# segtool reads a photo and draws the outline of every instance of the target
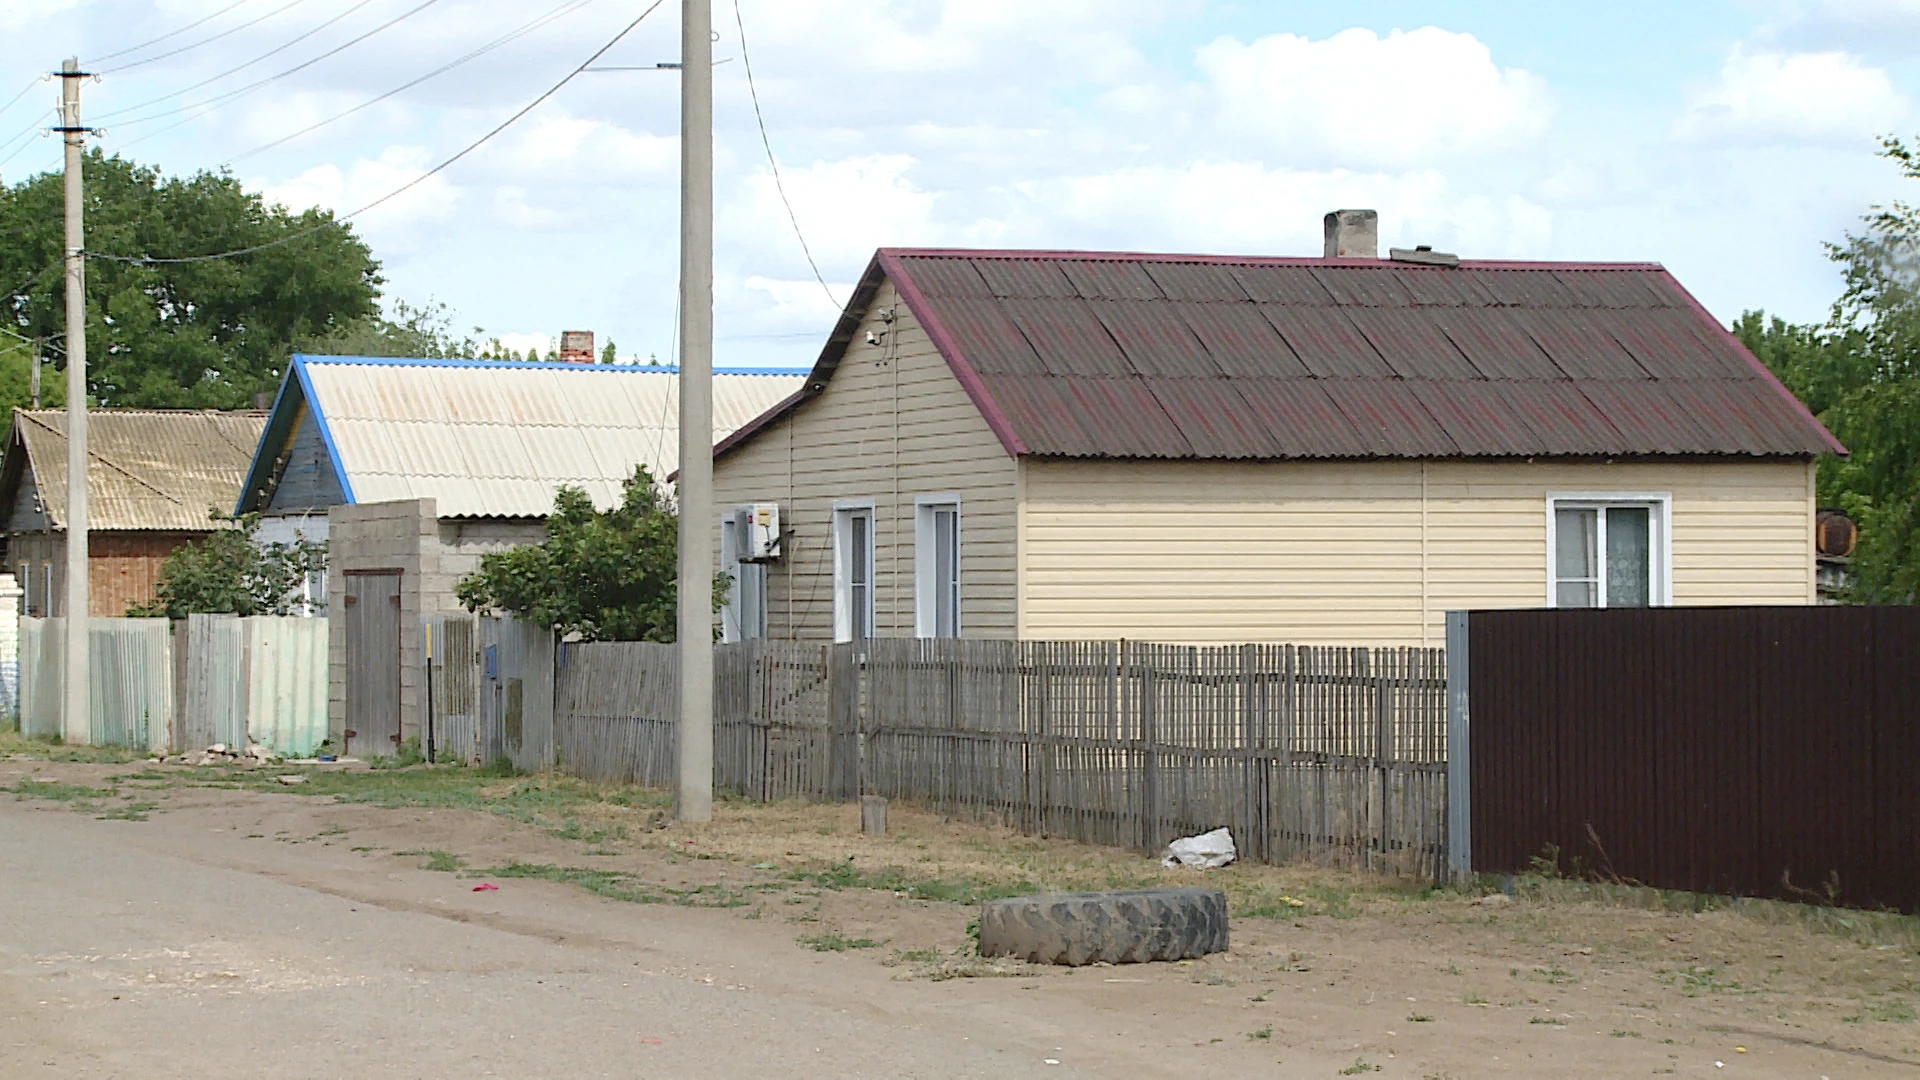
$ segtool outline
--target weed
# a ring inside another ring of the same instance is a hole
[[[59,737],[27,737],[15,731],[0,731],[0,756],[19,756],[64,763],[126,764],[147,757],[146,753],[122,747],[104,746],[66,746]]]
[[[1640,1032],[1624,1029],[1614,1029],[1611,1033],[1611,1037],[1618,1038],[1643,1038]]]
[[[149,802],[129,802],[99,815],[100,820],[117,820],[146,821],[150,812],[158,809],[157,803]]]
[[[1687,997],[1716,993],[1749,993],[1738,981],[1724,980],[1716,967],[1698,966],[1692,968],[1668,970],[1660,973],[1658,977],[1663,984],[1677,987]]]
[[[1246,1037],[1251,1040],[1271,1040],[1273,1033],[1273,1024],[1267,1024],[1261,1028],[1248,1033]]]
[[[896,960],[900,962],[919,963],[935,963],[942,959],[942,955],[938,950],[930,949],[916,949],[897,952]]]
[[[816,871],[796,871],[786,875],[789,880],[832,890],[862,888],[893,892],[910,899],[946,901],[969,906],[989,900],[1030,894],[1041,890],[1032,881],[994,882],[970,878],[940,878],[919,876],[902,867],[887,867],[870,873],[857,870],[850,858]]]
[[[461,857],[442,850],[417,850],[394,853],[400,856],[424,856],[428,860],[420,868],[425,870],[452,873],[465,869],[466,863]]]
[[[1262,991],[1261,993],[1250,998],[1249,1001],[1253,1003],[1265,1003],[1269,998],[1269,991]]]
[[[1236,985],[1234,981],[1214,972],[1207,971],[1195,974],[1190,978],[1190,982],[1203,985],[1216,986],[1231,986]]]
[[[884,943],[870,938],[848,938],[836,932],[827,932],[822,934],[803,936],[797,939],[798,944],[818,952],[843,952],[849,950],[875,948]]]
[[[41,781],[24,778],[11,787],[0,787],[0,792],[11,792],[21,799],[32,798],[63,802],[79,802],[110,797],[114,794],[111,790],[57,781]]]
[[[1416,1013],[1408,1016],[1407,1021],[1415,1023],[1427,1023],[1433,1021],[1433,1017],[1430,1015]]]
[[[1371,1072],[1379,1072],[1383,1070],[1381,1066],[1369,1064],[1363,1059],[1357,1057],[1353,1064],[1338,1071],[1339,1075],[1346,1076],[1358,1075]]]
[[[1563,1020],[1551,1017],[1533,1017],[1528,1022],[1533,1025],[1550,1025],[1558,1027],[1564,1027],[1565,1025]]]
[[[1555,963],[1548,968],[1535,968],[1533,973],[1548,983],[1554,985],[1566,985],[1577,981],[1577,977]]]
[[[1912,1004],[1902,999],[1891,999],[1867,1003],[1867,1012],[1876,1022],[1911,1023],[1917,1018]]]

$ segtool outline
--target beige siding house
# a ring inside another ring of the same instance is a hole
[[[870,635],[1438,645],[1448,609],[1562,606],[1801,604],[1815,601],[1814,457],[1845,450],[1659,266],[1640,264],[1457,263],[1369,259],[1269,259],[1067,253],[884,250],[877,255],[803,390],[718,445],[715,468],[721,561],[737,580],[722,622],[726,636],[828,640]],[[735,509],[778,508],[779,550],[757,553]]]

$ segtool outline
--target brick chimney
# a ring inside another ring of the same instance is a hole
[[[1346,209],[1326,213],[1324,220],[1324,258],[1378,258],[1378,213],[1369,209]]]
[[[595,351],[595,334],[591,331],[563,331],[560,337],[559,358],[562,362],[595,363],[597,359]]]

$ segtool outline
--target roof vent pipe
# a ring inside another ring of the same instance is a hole
[[[1376,211],[1365,209],[1347,209],[1326,213],[1324,220],[1324,258],[1357,258],[1378,259],[1378,215]]]

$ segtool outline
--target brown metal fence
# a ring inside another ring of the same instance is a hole
[[[1027,832],[1156,850],[1175,837],[1229,825],[1245,857],[1269,861],[1304,859],[1425,876],[1444,874],[1446,671],[1441,650],[1254,646],[1195,648],[1123,642],[1021,642],[879,639],[854,647],[755,641],[717,647],[715,669],[715,782],[754,799],[848,799],[864,792],[917,802],[964,816],[1005,821]],[[558,768],[593,780],[669,786],[674,775],[675,670],[672,647],[640,643],[568,645],[557,651],[553,729]]]
[[[1472,612],[1467,621],[1471,866],[1478,872],[1518,872],[1555,856],[1561,870],[1663,888],[1920,911],[1920,865],[1912,844],[1920,823],[1920,608],[1771,607],[1767,608]]]

